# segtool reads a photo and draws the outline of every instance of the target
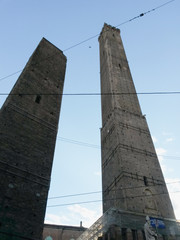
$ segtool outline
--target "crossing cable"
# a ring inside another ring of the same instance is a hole
[[[76,194],[67,195],[54,197],[48,198],[48,200],[53,200],[63,198],[78,196],[94,194],[98,193],[102,193],[104,191],[95,191],[97,192],[92,192]],[[62,204],[52,205],[46,206],[49,207],[54,207],[72,205],[77,204],[92,203],[97,202],[101,202],[102,200],[102,199],[100,200],[95,200],[79,202],[68,203]],[[22,200],[18,201],[18,204],[23,203],[23,204],[26,203],[27,207],[19,206],[21,205],[14,205],[16,204],[12,205],[16,208],[27,209],[25,210],[29,209],[30,206],[31,208],[32,199],[28,199],[30,200]],[[122,187],[118,189],[114,190],[110,190],[111,192],[121,190],[126,190],[142,188],[147,188],[147,187],[143,185],[144,186],[130,187]],[[166,194],[167,195],[170,193],[179,193],[180,191],[168,192],[168,190],[165,194],[164,192],[162,193],[153,194],[150,196],[161,195]],[[146,195],[142,194],[140,195],[130,196],[126,197],[127,198],[133,198],[142,197],[146,197]],[[161,183],[157,184],[158,183],[150,185],[148,185],[148,187],[155,186],[165,186],[165,185]],[[125,199],[125,197],[121,197],[120,198],[116,198],[106,199],[107,200],[124,199]],[[39,202],[41,202],[41,205],[46,203],[45,202],[44,199],[39,199]],[[165,183],[168,184],[180,183],[180,181],[174,181],[176,182]]]
[[[145,197],[149,197],[163,195],[169,195],[169,193],[180,193],[180,191],[173,191],[175,192],[160,193],[149,195],[142,195],[130,196],[125,197],[113,198],[106,199],[106,201],[109,200],[107,201],[116,200],[127,199],[134,198]],[[58,207],[71,205],[80,204],[93,203],[98,202],[102,202],[102,199],[100,200],[85,201],[83,202],[75,202],[62,204],[52,205],[48,205],[47,208],[54,207]]]
[[[165,2],[165,3],[158,6],[152,9],[140,14],[139,15],[129,19],[115,26],[116,28],[123,25],[128,23],[132,21],[142,17],[152,12],[169,4],[177,0],[171,0],[167,2]],[[67,48],[63,50],[63,52],[67,51],[78,46],[95,38],[99,36],[100,35],[99,33],[97,34],[92,36],[82,41]],[[1,81],[14,75],[22,71],[24,69],[17,71],[8,75],[4,77],[0,78],[0,82]],[[53,55],[42,60],[43,61],[50,58],[51,57],[55,56],[57,54]],[[108,30],[109,29],[105,30],[108,31]]]
[[[61,137],[58,137],[57,140],[69,143],[78,145],[92,148],[101,149],[101,148],[103,149],[107,149],[107,150],[111,148],[105,148],[104,146],[104,148],[99,145],[97,145],[85,142],[75,140]],[[174,158],[174,160],[180,160],[180,156],[175,156],[163,155],[157,154],[158,157],[172,158],[170,159]]]
[[[107,191],[100,190],[102,191],[97,191],[81,193],[58,196],[50,197],[49,196],[48,200],[53,200],[65,198],[71,197],[75,197],[89,195],[97,194],[102,193]],[[135,186],[137,187],[132,186],[128,187],[121,187],[116,189],[112,189],[110,190],[111,192],[121,190],[127,190],[145,188],[147,187],[145,185],[141,185],[139,186]],[[148,187],[165,186],[167,185],[165,184],[173,184],[180,183],[180,181],[174,181],[172,182],[168,182],[164,184],[165,183],[157,183],[149,184]],[[28,200],[22,200],[18,201],[18,204],[21,203],[26,203],[28,205],[32,203],[32,199]],[[94,201],[81,202],[82,203],[98,202],[102,200],[92,200]],[[44,204],[44,199],[41,199],[40,197],[39,201]],[[78,203],[80,202],[75,203],[69,204],[64,204],[67,205],[80,204]],[[22,207],[21,205],[21,208],[26,209],[30,209],[27,207]],[[175,191],[170,193],[175,193],[180,192],[180,191]],[[17,208],[19,208],[19,205],[14,205]],[[158,194],[156,195],[161,195],[162,193]],[[138,196],[133,196],[136,197],[140,197]],[[133,197],[132,195],[131,197]],[[63,204],[62,206],[64,206]],[[53,206],[54,208],[54,205]]]
[[[103,93],[20,93],[0,93],[0,96],[8,96],[6,95],[13,96],[32,96],[36,95],[45,96],[107,96],[130,95],[176,95],[180,94],[180,91],[156,91],[154,92],[121,92]]]
[[[91,201],[78,202],[70,203],[63,204],[51,205],[47,206],[47,208],[58,207],[73,205],[78,204],[82,204],[102,202],[102,200],[93,200]],[[128,197],[114,198],[106,199],[106,201],[109,200],[109,201],[114,200],[126,199],[128,198],[145,197],[143,196],[148,197],[160,195],[166,195],[169,193],[161,193],[159,194],[153,194],[149,196],[150,195],[140,195]],[[35,240],[37,239],[22,236],[14,234],[10,233],[12,234],[10,234],[6,232],[0,231],[0,233],[2,233],[6,235],[9,235],[17,237],[17,236],[23,239]],[[173,193],[179,193],[180,191],[173,191],[175,192],[170,192]],[[21,207],[23,208],[21,209],[27,209],[25,208]]]
[[[102,189],[101,191],[88,192],[84,193],[73,194],[67,195],[57,196],[53,197],[49,197],[48,200],[60,199],[61,198],[75,197],[86,195],[90,195],[99,193],[103,193]],[[144,188],[146,186],[142,185],[144,186],[130,187],[123,187],[119,189],[113,190],[110,191],[124,190],[127,190],[140,188]],[[167,183],[165,184],[171,184],[180,183],[180,181],[176,181]],[[148,185],[148,187],[155,186],[164,185],[162,184],[151,184],[153,185]]]

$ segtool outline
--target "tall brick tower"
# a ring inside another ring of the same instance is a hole
[[[167,189],[161,169],[154,147],[145,117],[142,114],[126,57],[119,30],[106,24],[105,24],[99,37],[100,49],[100,60],[102,103],[102,126],[101,133],[102,155],[102,175],[103,197],[103,213],[112,207],[123,210],[133,212],[146,214],[152,216],[175,219],[174,213]]]
[[[66,58],[60,50],[43,38],[28,62],[0,111],[0,240],[27,240],[40,240],[44,223],[44,218],[49,187],[56,138],[61,104],[66,64]]]
[[[151,226],[158,237],[155,239],[162,240],[180,240],[180,223],[176,221],[173,209],[161,169],[154,147],[145,117],[142,114],[126,57],[122,41],[120,35],[120,30],[109,25],[105,24],[99,37],[100,49],[101,92],[102,119],[101,138],[102,160],[102,179],[103,201],[103,215],[88,229],[76,240],[90,240],[94,239],[101,240],[146,240],[145,235],[144,226],[148,214]],[[154,239],[151,235],[151,239]]]

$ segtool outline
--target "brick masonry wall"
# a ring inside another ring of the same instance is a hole
[[[50,180],[55,144],[57,132],[63,88],[66,64],[66,58],[60,50],[43,38],[26,65],[23,71],[1,109],[0,114],[0,177],[1,181],[0,188],[0,240],[11,239],[34,239],[39,240],[42,236],[46,203]]]
[[[102,155],[102,175],[103,197],[103,213],[112,207],[118,208],[124,210],[131,211],[175,219],[174,213],[165,182],[148,127],[146,120],[141,111],[134,84],[131,75],[119,30],[106,24],[105,24],[99,38],[100,48],[101,89],[102,96],[101,100],[102,104],[102,126],[101,133]]]

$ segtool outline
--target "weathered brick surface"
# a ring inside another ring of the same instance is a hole
[[[120,209],[175,219],[174,213],[165,182],[148,127],[145,117],[142,114],[129,68],[119,30],[110,26],[105,24],[103,29],[99,38],[100,48],[101,89],[102,95],[102,127],[101,131],[102,153],[102,174],[103,196],[103,212],[107,211],[109,208],[114,207]],[[107,95],[104,93],[111,93]]]
[[[44,222],[44,217],[49,186],[55,145],[61,102],[64,80],[66,64],[66,58],[62,52],[45,39],[42,39],[40,43],[28,62],[0,111],[0,177],[1,181],[0,188],[0,240],[9,239],[41,239]]]

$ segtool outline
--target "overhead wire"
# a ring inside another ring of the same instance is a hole
[[[139,15],[124,22],[115,26],[116,27],[120,26],[136,19],[142,17],[147,14],[170,3],[175,1],[176,0],[171,0],[157,7]],[[114,94],[179,94],[180,92],[150,92],[148,93],[112,93]],[[100,35],[98,34],[95,35],[68,48],[63,51],[67,51],[94,38]],[[111,93],[106,93],[102,94],[98,93],[77,93],[73,94],[74,93],[70,94],[62,94],[65,95],[110,95]],[[22,71],[23,70],[20,70],[2,78],[0,78],[0,82],[1,81],[18,73]],[[81,202],[82,203],[87,203],[92,202],[103,201],[101,200],[97,200],[93,201]],[[77,195],[81,195],[90,194],[96,193],[98,192],[94,192],[90,193],[76,194],[77,197]],[[8,95],[10,94],[1,93],[0,95]],[[56,205],[59,206],[69,205],[71,204],[66,204],[62,205],[62,204],[60,205]],[[54,94],[41,94],[44,95],[56,95]],[[94,146],[94,147],[97,145],[92,145],[91,143],[91,147]],[[56,198],[60,198],[58,197],[53,197]],[[47,206],[50,207],[54,207],[52,206]],[[26,95],[28,94],[24,94],[22,95]],[[74,195],[70,195],[68,196],[72,196]],[[54,198],[50,198],[48,199],[52,199]],[[74,203],[72,204],[76,204],[78,203]],[[77,143],[79,142],[77,141],[76,141]],[[157,194],[155,195],[160,195],[158,194]],[[138,196],[137,196],[135,197],[140,197]],[[178,190],[177,192],[179,192]]]
[[[129,20],[117,25],[116,27],[120,26],[134,20],[147,14],[174,1],[176,0],[172,0],[168,2],[157,7],[156,8],[141,14]],[[79,202],[73,203],[69,203],[56,205],[46,206],[49,207],[55,207],[71,205],[78,204],[90,203],[99,202],[103,200],[94,200],[92,201]],[[60,198],[64,197],[68,197],[84,195],[98,193],[103,191],[98,191],[96,192],[84,193],[80,194],[64,196],[56,197],[52,197],[48,199],[51,199]],[[92,39],[100,35],[98,34],[96,35],[91,37],[87,39],[64,50],[65,51],[69,50]],[[104,94],[94,93],[76,93],[74,94],[62,94],[67,96],[72,95],[87,95],[111,95],[108,93]],[[139,94],[175,94],[179,94],[180,92],[153,92],[149,93],[136,93]],[[22,71],[22,69],[0,79],[0,81],[1,81],[14,75]],[[96,145],[91,144],[87,144],[87,146],[92,147],[96,147]],[[132,93],[115,93],[118,94],[134,94]],[[40,94],[43,95],[56,95],[54,94]],[[137,196],[132,197],[134,198],[143,196],[141,195]],[[6,94],[2,93],[4,94],[0,94],[1,95],[8,95],[10,94]],[[175,191],[177,192],[171,192],[174,193],[180,192],[180,191]],[[76,140],[76,144],[79,144],[78,140],[77,142]],[[111,199],[107,199],[110,200],[114,200],[112,197]],[[155,195],[161,195],[159,194],[152,194]],[[25,95],[30,95],[28,94],[22,94]],[[162,155],[165,157],[168,157],[166,156]],[[165,194],[167,193],[163,193],[161,194]],[[122,199],[124,198],[120,198],[118,199]],[[168,184],[167,182],[166,184]],[[131,196],[130,198],[132,198]]]
[[[71,205],[80,204],[84,204],[91,203],[102,202],[102,199],[97,200],[86,201],[80,202],[76,202],[61,204],[52,205],[48,205],[47,208],[54,207],[58,207]],[[109,200],[109,201],[114,200],[126,199],[131,198],[148,197],[162,195],[166,195],[170,194],[168,192],[166,193],[162,192],[164,193],[160,193],[149,195],[145,195],[147,196],[143,195],[129,196],[125,197],[113,198],[106,199],[106,201]],[[180,193],[180,191],[172,191],[174,192],[169,192],[172,193]]]
[[[29,96],[33,95],[48,96],[102,96],[125,95],[173,95],[180,94],[180,91],[158,91],[160,92],[157,91],[153,92],[121,92],[103,93],[25,93],[21,92],[17,93],[0,93],[1,96],[8,96],[6,95],[15,96]]]
[[[86,195],[94,194],[98,193],[102,193],[104,191],[93,191],[95,192],[91,192],[83,193],[73,194],[61,196],[51,197],[47,199],[49,200],[53,200],[63,198]],[[52,205],[48,205],[47,207],[56,207],[72,205],[79,204],[85,204],[89,203],[102,202],[102,199],[98,199],[98,200],[85,201],[77,202],[68,203]],[[143,194],[139,195],[135,195],[124,197],[115,198],[105,199],[107,200],[111,200],[124,199],[129,198],[146,197],[150,197],[150,195],[147,196]],[[111,192],[114,191],[132,189],[143,188],[147,188],[147,186],[142,185],[144,186],[130,187],[122,187],[119,189],[114,190],[110,190]],[[165,192],[162,193],[152,194],[152,196],[161,195],[168,195],[168,191],[164,193]],[[33,201],[30,199],[26,201],[23,200],[18,202],[18,203],[22,202],[23,204],[26,203],[30,203]],[[161,184],[156,184],[148,185],[148,187],[161,185],[165,186],[166,185],[159,183]],[[21,206],[21,209],[29,209],[29,204],[26,205],[28,206]],[[180,181],[176,181],[167,183],[165,184],[169,184],[180,183]],[[180,191],[172,191],[174,192],[169,192],[169,193],[179,193]],[[12,205],[16,208],[19,208],[19,205]],[[39,200],[40,202],[44,204],[44,200]]]
[[[11,74],[4,77],[0,78],[0,82],[1,81],[14,75],[22,71],[23,70],[18,70],[20,71],[17,71],[13,73],[11,73]]]
[[[82,204],[86,204],[93,203],[102,202],[102,199],[97,200],[85,201],[80,202],[76,202],[61,204],[52,205],[48,205],[47,208],[63,207],[66,206],[74,205],[79,204],[79,205]],[[108,200],[110,201],[124,199],[129,199],[143,197],[145,196],[143,195],[137,195],[135,196],[129,196],[125,197],[113,198],[106,199],[106,201]],[[144,197],[148,197],[160,195],[167,195],[168,193],[168,192],[166,193],[161,193],[149,195],[147,195]],[[173,192],[169,192],[172,193],[180,193],[180,191],[175,191]],[[2,232],[0,233],[8,234],[10,233]],[[24,238],[23,236],[19,236],[17,237]],[[13,234],[12,234],[12,236],[18,236]],[[34,240],[33,238],[30,239]]]
[[[167,2],[166,2],[163,4],[159,5],[156,7],[145,12],[138,15],[123,22],[115,26],[116,28],[125,24],[134,20],[142,17],[152,12],[169,4],[177,0],[171,0]],[[63,52],[67,51],[78,46],[95,38],[99,36],[101,34],[97,33],[99,34],[96,34],[86,39],[63,50]],[[0,82],[1,81],[14,75],[22,71],[24,69],[20,70],[19,70],[4,77],[0,78]],[[53,55],[51,56],[46,58],[41,61],[43,61],[49,58],[55,56]]]
[[[132,18],[122,23],[115,26],[116,27],[118,27],[122,25],[132,21],[138,18],[140,18],[147,14],[148,14],[156,10],[165,6],[166,5],[170,4],[170,3],[175,1],[176,0],[171,0],[154,8],[138,15],[138,16]]]
[[[102,189],[101,191],[88,192],[84,193],[73,194],[65,195],[57,196],[53,197],[49,197],[48,200],[60,199],[61,198],[76,197],[86,195],[90,195],[94,194],[103,193]],[[132,189],[144,188],[146,186],[142,185],[144,186],[128,187],[122,187],[119,189],[114,190],[114,191]],[[173,184],[180,183],[180,181],[175,181],[171,182],[166,182],[166,184]],[[161,183],[157,184],[148,185],[149,187],[154,186],[164,185]],[[111,191],[113,191],[112,189]]]
[[[102,147],[99,145],[97,145],[85,142],[75,140],[61,137],[58,137],[57,140],[69,143],[78,145],[86,147],[94,148],[102,150],[100,149],[104,147]],[[180,160],[180,156],[175,156],[165,155],[157,154],[158,157],[162,157],[169,158],[176,160]]]
[[[70,198],[75,197],[84,196],[103,193],[104,192],[106,192],[106,190],[104,191],[100,190],[100,191],[87,192],[74,194],[62,195],[60,196],[48,197],[48,200],[54,200],[66,198]],[[115,189],[111,189],[110,192],[124,190],[138,189],[143,188],[147,188],[147,186],[143,185],[139,185],[141,186],[135,186],[137,187],[132,186],[126,187],[122,187]],[[22,209],[29,209],[29,203],[32,203],[32,199],[25,200],[23,199],[18,201],[18,204],[22,203],[23,204],[27,203],[27,207],[23,207],[21,206]],[[165,186],[163,183],[152,183],[154,184],[149,184],[148,187]],[[39,195],[38,197],[38,201],[44,204],[45,199],[41,199]],[[171,184],[180,183],[180,181],[176,181],[167,183],[165,184]],[[19,205],[14,205],[16,204],[12,205],[19,208]],[[72,204],[67,204],[67,205],[71,205]],[[94,202],[94,201],[95,200],[91,201]],[[96,201],[101,201],[99,200],[98,200]],[[75,203],[74,203],[73,204],[77,204]]]

